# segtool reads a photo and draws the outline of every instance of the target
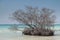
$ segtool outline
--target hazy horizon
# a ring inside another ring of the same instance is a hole
[[[60,11],[60,0],[0,0],[0,16],[1,20],[0,18],[0,24],[18,24],[20,23],[16,21],[11,19],[12,18],[9,18],[11,15],[13,13],[17,10],[21,9],[25,9],[25,5],[26,6],[39,7],[40,9],[44,8],[48,8],[54,10],[55,12],[54,13],[56,16],[56,24],[60,24],[60,13],[59,15]]]

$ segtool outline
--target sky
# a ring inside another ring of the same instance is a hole
[[[59,24],[60,24],[60,0],[0,0],[0,24],[19,24],[19,22],[17,22],[17,21],[10,18],[11,14],[15,12],[17,10],[21,9],[25,9],[25,5],[26,6],[39,7],[40,9],[45,8],[53,9],[55,12],[54,13],[56,16],[56,23]]]

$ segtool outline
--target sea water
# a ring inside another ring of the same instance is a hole
[[[5,32],[9,32],[11,30],[9,28],[15,24],[0,24],[0,33]],[[28,26],[25,25],[23,24],[16,24],[18,28],[22,30],[23,29]],[[54,26],[54,30],[60,30],[60,24],[55,24]]]
[[[11,38],[23,37],[22,36],[22,31],[18,31],[16,32],[12,30],[9,29],[10,27],[14,25],[15,24],[0,24],[0,40],[14,40]],[[17,28],[18,26],[20,30],[22,30],[26,27],[28,26],[21,24],[17,24]],[[54,29],[59,30],[60,30],[60,24],[56,24],[54,27]],[[55,35],[60,35],[60,31],[55,31]],[[18,38],[18,39],[19,39],[20,38]]]
[[[9,28],[15,24],[0,24],[0,33],[5,32],[9,32],[11,30]],[[16,24],[18,28],[22,30],[23,29],[28,26],[25,25],[23,24]],[[54,30],[60,30],[60,24],[55,24],[54,26]]]
[[[0,39],[7,38],[15,37],[20,36],[22,36],[22,31],[16,31],[18,32],[12,31],[9,29],[13,24],[0,24]],[[22,30],[26,27],[28,26],[21,24],[17,24],[20,30],[21,29]],[[55,24],[54,29],[56,30],[60,30],[60,24]],[[55,35],[58,34],[56,35],[60,35],[60,31],[55,31]]]
[[[0,40],[12,40],[12,38],[14,38],[22,36],[22,32],[20,31],[14,31],[9,29],[10,27],[14,25],[15,24],[0,24]],[[25,25],[22,25],[18,24],[18,26],[22,31],[24,29]]]
[[[9,29],[10,27],[12,27],[14,24],[0,24],[0,34],[3,34],[4,33],[4,34],[9,34],[9,35],[12,34],[13,32],[16,32],[16,31],[14,31]],[[23,30],[25,28],[25,25],[22,24],[16,24],[18,29],[19,28],[20,30]],[[18,31],[17,32],[18,32]]]

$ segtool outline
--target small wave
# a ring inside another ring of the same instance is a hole
[[[6,29],[7,30],[3,29],[5,30],[0,30],[0,33],[11,32],[15,32],[20,33],[22,31],[13,31]]]

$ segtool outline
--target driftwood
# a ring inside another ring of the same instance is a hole
[[[54,31],[47,29],[35,28],[37,29],[26,28],[25,30],[24,28],[23,34],[26,35],[32,35],[43,36],[50,36],[54,35]]]

